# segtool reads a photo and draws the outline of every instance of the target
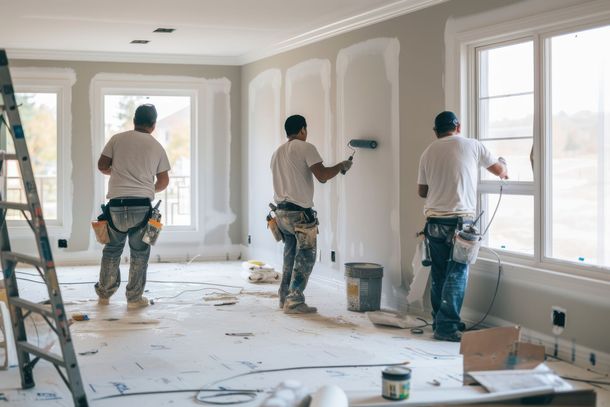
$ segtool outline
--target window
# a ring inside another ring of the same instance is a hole
[[[171,165],[169,185],[167,189],[155,195],[155,200],[161,200],[162,222],[167,233],[179,233],[178,239],[189,239],[194,237],[200,227],[198,213],[192,210],[198,197],[196,162],[197,150],[197,110],[198,102],[204,89],[202,82],[192,78],[112,74],[99,74],[92,80],[93,110],[98,113],[93,116],[94,155],[96,163],[105,144],[114,134],[133,129],[133,116],[137,106],[147,103],[154,104],[158,114],[156,126],[152,136],[164,147]],[[96,171],[95,186],[97,206],[106,201],[107,187],[109,178]]]
[[[24,129],[39,197],[47,225],[62,232],[68,232],[71,226],[71,198],[70,121],[70,91],[75,79],[72,70],[21,69],[12,69],[12,74],[20,116]],[[25,202],[26,200],[18,164],[14,161],[7,161],[5,182],[7,200],[17,202]],[[14,225],[24,225],[22,213],[14,211],[7,211],[7,218]],[[11,136],[1,139],[1,148],[11,152],[15,152]]]
[[[507,159],[510,179],[503,183],[483,169],[479,183],[479,200],[484,229],[490,223],[501,192],[502,199],[485,240],[486,245],[516,258],[531,259],[539,263],[577,263],[583,267],[610,268],[610,143],[610,55],[602,51],[610,41],[610,17],[604,22],[586,25],[550,27],[540,29],[499,40],[497,36],[488,42],[477,40],[464,48],[469,56],[467,66],[470,95],[465,110],[475,134],[492,152]]]
[[[158,116],[156,127],[153,135],[164,147],[168,156],[171,167],[170,183],[167,189],[157,194],[156,198],[162,200],[161,208],[166,226],[188,226],[192,225],[191,208],[191,107],[192,102],[190,96],[179,96],[116,94],[106,94],[104,98],[104,117],[105,143],[109,140],[114,134],[133,129],[133,117],[136,107],[145,103],[152,103],[157,108]],[[110,177],[105,177],[105,196],[107,192],[107,182]]]

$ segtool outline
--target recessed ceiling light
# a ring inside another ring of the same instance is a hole
[[[171,28],[163,28],[161,27],[156,29],[152,32],[159,33],[171,33],[175,31],[177,29]]]
[[[146,44],[150,42],[149,40],[132,40],[131,43],[134,44]]]

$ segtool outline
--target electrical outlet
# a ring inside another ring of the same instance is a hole
[[[248,235],[248,240],[247,238],[248,244],[251,244],[252,241],[251,236],[252,235]]]
[[[335,262],[336,260],[336,255],[334,249],[332,252],[331,250],[330,259],[331,257],[331,262]]]
[[[61,248],[67,248],[68,246],[68,241],[65,239],[58,239],[58,247]]]
[[[553,334],[558,335],[562,333],[566,326],[567,314],[566,310],[562,308],[557,306],[552,307],[551,319],[553,327]]]

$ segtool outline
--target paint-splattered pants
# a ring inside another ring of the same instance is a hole
[[[317,219],[308,219],[304,211],[297,211],[277,210],[276,213],[278,225],[284,236],[283,276],[279,291],[280,302],[284,302],[289,308],[305,302],[304,291],[315,262],[317,246]]]
[[[452,238],[458,225],[434,224],[429,221],[426,225],[425,233],[429,243],[431,262],[431,300],[434,331],[441,335],[449,335],[458,331],[461,322],[460,313],[464,298],[468,276],[468,265],[451,260],[451,254],[453,249]]]
[[[129,238],[130,256],[129,276],[126,291],[127,302],[138,301],[142,296],[146,280],[146,274],[150,252],[150,246],[141,240],[146,226],[144,220],[149,216],[150,206],[130,206],[128,207],[109,207],[110,215],[117,231],[109,227],[109,234],[110,242],[106,244],[103,250],[99,280],[94,289],[100,298],[108,298],[114,294],[120,285],[121,280],[120,273],[120,262],[126,239]]]

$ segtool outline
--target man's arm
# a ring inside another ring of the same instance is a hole
[[[160,192],[166,189],[169,183],[169,178],[168,171],[165,171],[157,174],[156,173],[155,192]]]
[[[101,155],[98,161],[98,167],[99,171],[106,175],[111,175],[111,172],[112,158],[108,157],[104,155]]]
[[[501,157],[500,157],[498,162],[494,164],[487,168],[488,171],[497,176],[501,179],[508,179],[508,175],[507,168],[505,160]]]
[[[325,167],[322,162],[317,163],[311,166],[310,169],[316,178],[319,182],[324,183],[329,180],[333,178],[343,170],[347,171],[351,166],[352,162],[346,160],[335,165],[331,167]]]
[[[418,184],[418,195],[422,198],[427,198],[428,190],[428,185],[426,185]]]

